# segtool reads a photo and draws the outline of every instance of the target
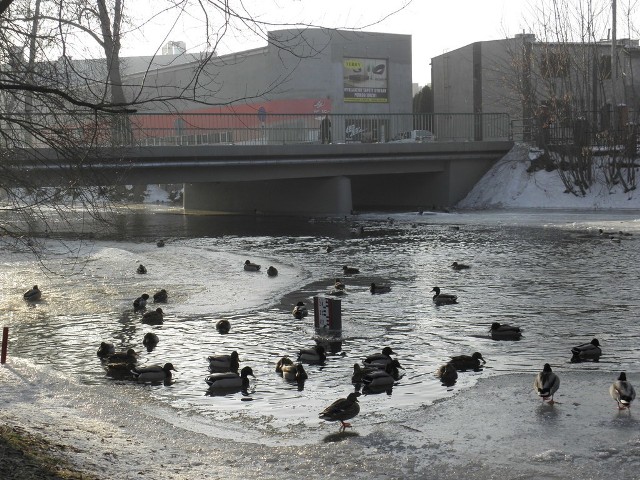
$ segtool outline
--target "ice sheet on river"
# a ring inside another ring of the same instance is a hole
[[[533,374],[502,375],[483,378],[476,385],[430,405],[421,405],[418,398],[414,409],[399,409],[381,417],[368,408],[367,397],[361,397],[361,414],[353,420],[354,428],[341,435],[335,425],[317,420],[317,412],[308,412],[309,422],[292,424],[287,434],[269,432],[269,418],[257,422],[240,411],[236,417],[219,424],[210,418],[136,400],[121,394],[120,386],[80,385],[61,374],[16,358],[0,369],[0,408],[6,421],[18,423],[59,443],[71,445],[67,451],[72,460],[106,478],[146,478],[183,479],[224,477],[229,479],[266,478],[458,479],[521,478],[600,478],[637,479],[640,466],[640,437],[636,415],[618,411],[607,390],[617,374],[597,371],[559,372],[562,380],[555,407],[541,404],[532,390]],[[632,382],[638,375],[629,372]],[[251,401],[243,406],[250,410]]]

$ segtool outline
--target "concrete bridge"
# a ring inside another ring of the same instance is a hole
[[[40,150],[38,162],[25,160],[19,163],[21,171],[28,168],[35,183],[41,185],[69,185],[69,170],[82,174],[82,183],[97,185],[160,184],[184,183],[184,209],[190,211],[307,215],[322,214],[346,214],[354,210],[404,210],[453,206],[466,195],[477,182],[514,144],[509,141],[484,141],[480,142],[453,142],[305,145],[227,145],[143,147],[104,151],[84,160],[80,167],[67,164],[52,151]]]

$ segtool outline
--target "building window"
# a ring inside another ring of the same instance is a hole
[[[543,78],[547,78],[566,77],[569,70],[569,58],[566,54],[558,52],[549,51],[542,54],[540,65],[541,74]]]
[[[600,80],[611,79],[612,71],[612,64],[611,55],[601,55],[599,63],[599,76]]]

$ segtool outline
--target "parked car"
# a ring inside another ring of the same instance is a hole
[[[410,131],[402,132],[394,137],[389,143],[415,143],[430,142],[435,141],[436,137],[431,131],[427,130],[412,130]]]

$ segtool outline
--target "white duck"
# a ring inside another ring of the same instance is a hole
[[[559,388],[560,382],[559,378],[553,371],[548,363],[544,365],[543,370],[536,375],[534,382],[534,388],[543,401],[547,401],[549,405],[553,405],[555,403],[553,397]]]

